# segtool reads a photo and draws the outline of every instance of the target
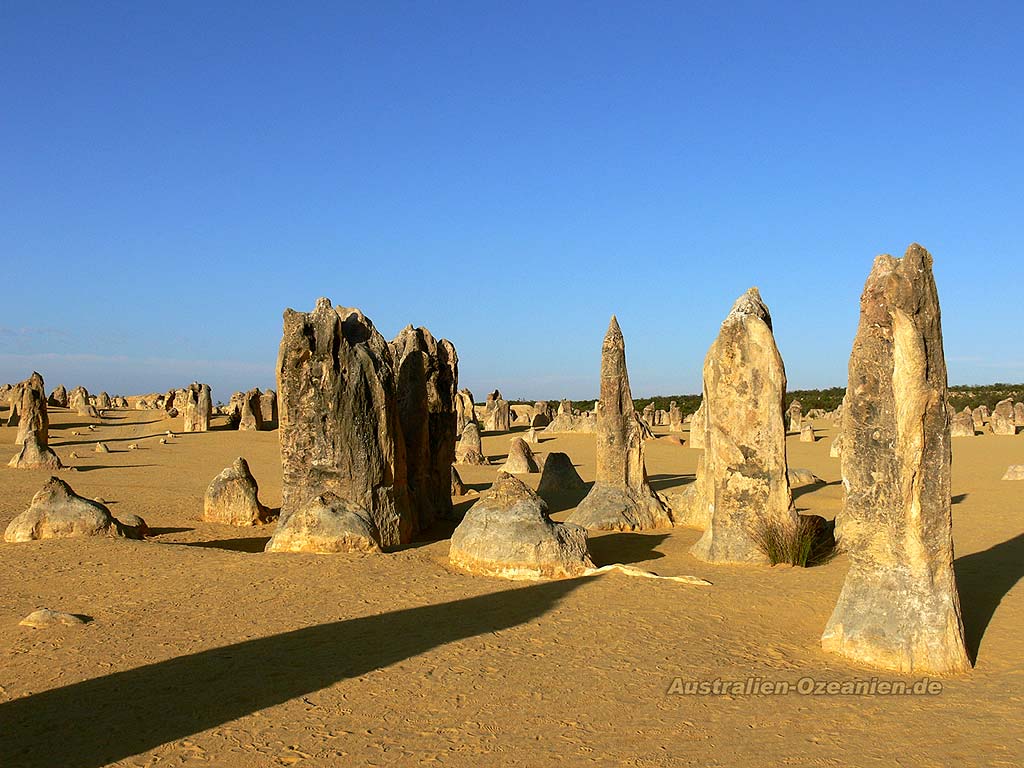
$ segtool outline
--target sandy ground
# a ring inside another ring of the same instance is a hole
[[[79,494],[106,498],[114,514],[141,514],[156,531],[149,541],[72,540],[0,545],[0,767],[150,765],[245,767],[291,765],[580,766],[923,766],[1024,765],[1024,484],[999,481],[1008,463],[1024,463],[1024,435],[954,440],[954,530],[963,614],[977,667],[962,677],[943,680],[941,694],[929,696],[667,695],[673,679],[696,680],[914,680],[859,667],[820,651],[819,638],[845,577],[845,556],[811,569],[710,566],[687,554],[699,532],[686,529],[594,536],[590,544],[597,565],[623,561],[664,574],[696,574],[714,583],[708,588],[609,575],[551,583],[511,582],[456,573],[446,565],[447,541],[425,541],[385,556],[262,554],[271,527],[241,529],[199,522],[204,489],[238,455],[247,457],[268,506],[281,503],[277,433],[222,431],[180,436],[164,447],[157,442],[163,431],[181,426],[156,412],[113,411],[94,434],[83,429],[84,418],[53,408],[51,442],[62,459],[82,470],[64,475]],[[828,484],[796,492],[799,509],[832,517],[840,506],[839,462],[827,456],[833,427],[819,422],[821,439],[812,445],[789,439],[790,467],[808,467]],[[647,448],[648,473],[659,491],[692,481],[698,451],[651,441]],[[0,527],[26,508],[47,474],[0,468]],[[538,452],[566,451],[589,482],[594,476],[593,436],[545,438]],[[35,630],[17,625],[20,618],[43,606],[93,617],[85,626]],[[498,468],[460,468],[465,482],[484,490]],[[484,436],[485,453],[502,458],[513,435]],[[14,456],[15,429],[0,427],[0,461]],[[90,452],[97,438],[107,441],[111,454]]]

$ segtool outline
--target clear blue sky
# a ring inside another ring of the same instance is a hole
[[[48,383],[131,394],[206,380],[224,401],[234,389],[272,385],[283,308],[311,309],[318,295],[364,310],[388,339],[409,322],[455,341],[463,380],[478,395],[499,386],[507,397],[590,397],[597,393],[600,344],[611,313],[624,329],[634,395],[699,391],[702,358],[736,295],[757,284],[771,309],[791,388],[843,385],[861,289],[874,256],[920,242],[935,255],[951,383],[1024,381],[1021,345],[1024,225],[1024,12],[1020,3],[278,3],[5,3],[0,8],[0,381],[20,380],[38,368]]]

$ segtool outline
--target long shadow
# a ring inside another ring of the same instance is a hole
[[[983,551],[957,558],[954,565],[959,593],[967,647],[973,662],[977,659],[984,633],[1002,599],[1024,575],[1024,532],[1013,538]]]
[[[0,765],[21,768],[92,768],[105,765],[230,721],[421,654],[442,645],[536,620],[582,583],[584,578],[537,584],[459,600],[318,625],[196,653],[46,691],[0,704]]]
[[[587,542],[591,557],[597,567],[616,563],[627,564],[663,558],[664,554],[656,551],[656,547],[668,538],[669,534],[619,533],[612,533],[604,535],[591,537]]]
[[[542,497],[547,505],[549,514],[553,514],[577,507],[580,503],[590,492],[595,482],[586,482],[584,487],[581,491],[574,493],[547,493]]]
[[[158,527],[156,528],[149,528],[148,537],[153,537],[161,535],[192,531],[196,529],[188,527]]]
[[[648,476],[648,481],[651,487],[656,491],[662,491],[684,486],[695,480],[695,475],[691,474],[673,473],[665,473]]]
[[[954,505],[961,503],[968,497],[969,493],[960,494],[951,496],[951,504]]]
[[[791,493],[793,500],[794,500],[808,493],[831,486],[841,485],[842,481],[840,480],[829,482],[824,482],[810,483],[797,487],[791,489]]]
[[[78,472],[87,472],[112,469],[139,468],[157,466],[153,464],[137,464],[135,465],[90,465],[74,466],[73,468]]]
[[[262,553],[271,536],[260,536],[256,537],[252,537],[194,542],[179,542],[184,546],[208,548],[214,548],[232,551],[252,553]]]

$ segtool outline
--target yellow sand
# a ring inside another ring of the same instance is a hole
[[[974,671],[944,682],[938,696],[666,695],[674,679],[692,680],[907,679],[866,669],[820,651],[819,638],[844,579],[846,557],[812,569],[711,566],[687,554],[699,532],[685,529],[594,536],[590,545],[597,566],[621,562],[666,575],[688,574],[709,579],[711,588],[615,574],[553,583],[516,583],[456,573],[446,565],[447,541],[422,542],[385,556],[262,554],[271,527],[240,529],[200,522],[203,492],[211,479],[238,455],[247,459],[269,507],[281,503],[277,433],[216,431],[157,442],[165,430],[181,428],[155,411],[115,411],[94,434],[81,428],[87,419],[53,408],[51,442],[64,461],[82,470],[64,476],[79,494],[106,498],[113,513],[144,516],[157,535],[147,541],[73,540],[0,545],[0,766],[205,765],[236,767],[293,765],[602,766],[872,766],[1022,765],[1024,759],[1024,525],[1023,484],[999,480],[1008,464],[1024,462],[1024,435],[954,440],[954,511],[958,577],[969,643],[978,653]],[[819,422],[821,439],[811,445],[789,438],[790,467],[807,467],[830,484],[796,492],[799,509],[832,518],[840,506],[839,462],[827,456],[833,427]],[[655,489],[666,490],[693,479],[697,450],[649,441],[646,462]],[[0,527],[24,509],[48,475],[4,468],[0,472]],[[537,450],[569,452],[585,481],[594,479],[593,436],[544,437]],[[92,616],[85,626],[32,630],[17,623],[39,607]],[[465,482],[482,491],[498,471],[495,467],[459,467]],[[484,437],[486,454],[503,457],[513,434]],[[15,429],[1,428],[0,461],[14,456]],[[90,452],[97,439],[108,443],[110,455]]]

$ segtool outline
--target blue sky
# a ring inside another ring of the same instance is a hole
[[[591,397],[597,393],[600,345],[610,314],[617,314],[625,336],[634,395],[699,391],[702,358],[736,296],[756,284],[771,309],[791,388],[843,385],[862,285],[874,256],[920,242],[935,255],[951,383],[1024,381],[1024,354],[1019,347],[1024,169],[1024,69],[1020,45],[1024,14],[1019,4],[633,3],[60,3],[9,2],[0,6],[0,307],[0,381],[20,380],[38,368],[48,382],[126,393],[167,389],[199,378],[226,401],[232,390],[271,385],[284,308],[311,309],[318,295],[363,310],[389,339],[410,322],[456,342],[463,381],[479,397],[496,386],[508,397]]]

